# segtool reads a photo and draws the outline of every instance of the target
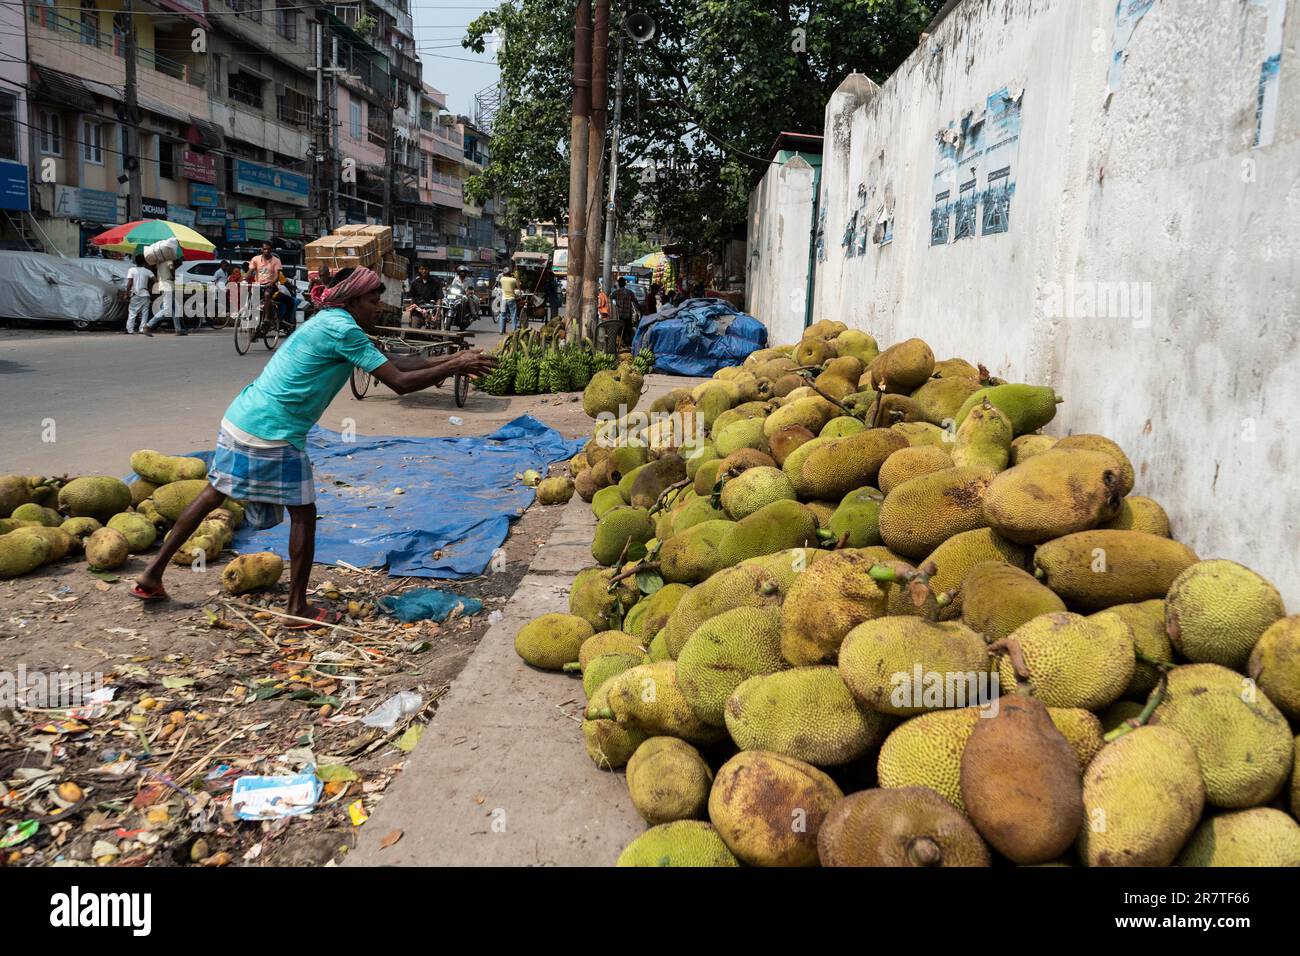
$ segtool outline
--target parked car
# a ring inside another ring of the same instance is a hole
[[[196,292],[203,293],[215,280],[215,275],[221,264],[218,260],[191,260],[183,263],[176,272],[176,279],[184,296]],[[306,294],[309,287],[308,271],[305,265],[286,265],[281,266],[283,273],[294,284],[297,295],[297,324],[301,324],[305,319]],[[237,263],[232,260],[232,267],[237,264],[243,268],[247,263]]]
[[[70,322],[77,329],[85,330],[97,324],[124,324],[127,306],[119,296],[119,289],[112,283],[83,268],[73,259],[65,259],[43,253],[0,250],[0,317],[42,321]]]
[[[132,263],[124,259],[111,259],[103,257],[81,257],[70,261],[93,275],[112,284],[121,291],[125,291],[127,284],[127,275]]]

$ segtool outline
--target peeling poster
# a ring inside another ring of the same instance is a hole
[[[959,123],[940,131],[937,137],[935,172],[932,180],[931,245],[943,245],[963,239],[1009,232],[1012,200],[1015,192],[1023,90],[1010,91],[1004,88],[987,97],[983,110],[977,116],[973,111],[962,117]]]
[[[1283,44],[1283,28],[1288,0],[1254,0],[1255,4],[1269,8],[1265,38],[1265,58],[1261,65],[1256,104],[1256,127],[1254,144],[1256,148],[1270,145],[1274,139],[1276,127],[1279,92],[1280,61]]]
[[[1115,29],[1107,85],[1108,93],[1112,94],[1118,91],[1123,81],[1123,74],[1127,56],[1127,47],[1138,24],[1154,4],[1155,0],[1118,0],[1115,15]]]

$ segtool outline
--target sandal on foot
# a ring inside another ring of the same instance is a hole
[[[153,588],[147,588],[135,583],[130,590],[131,595],[145,602],[153,602],[167,600],[169,597],[161,584]]]
[[[325,626],[331,626],[341,623],[343,617],[341,613],[321,608],[317,608],[311,620],[294,620],[281,626],[286,630],[305,630]]]

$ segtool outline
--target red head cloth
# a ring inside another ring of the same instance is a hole
[[[332,286],[320,285],[310,291],[311,298],[318,307],[343,306],[350,300],[379,288],[382,283],[378,273],[366,267],[357,267],[343,280]]]

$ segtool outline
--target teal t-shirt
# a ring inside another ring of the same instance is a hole
[[[277,350],[260,375],[237,395],[223,416],[248,434],[270,441],[286,441],[300,449],[304,448],[307,433],[348,379],[354,366],[370,373],[388,360],[371,342],[350,314],[342,308],[328,308],[319,312],[295,331]]]

